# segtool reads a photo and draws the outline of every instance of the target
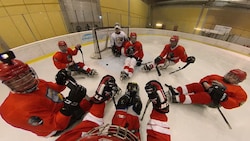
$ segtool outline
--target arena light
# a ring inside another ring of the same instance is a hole
[[[162,25],[164,24],[160,23],[156,23],[156,27],[158,28],[162,28]]]

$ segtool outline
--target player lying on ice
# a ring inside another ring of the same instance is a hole
[[[185,62],[188,64],[194,63],[195,62],[195,58],[194,56],[190,56],[188,57],[184,47],[180,45],[178,45],[179,38],[180,37],[175,35],[170,38],[170,43],[165,45],[165,46],[161,53],[158,57],[155,58],[153,63],[146,63],[142,68],[142,70],[147,72],[153,69],[154,68],[158,67],[161,69],[165,69],[169,66],[175,65],[176,64],[180,61]]]
[[[76,45],[74,50],[68,47],[65,41],[60,41],[58,42],[58,46],[60,50],[61,51],[56,52],[53,56],[53,62],[56,68],[60,70],[62,69],[66,69],[72,71],[72,72],[76,72],[76,74],[87,74],[88,76],[92,76],[97,75],[97,71],[94,69],[92,69],[85,64],[84,59],[83,62],[76,62],[73,60],[73,56],[77,55],[78,51],[80,51],[82,55],[82,60],[83,58],[83,54],[81,49],[81,45],[79,44]]]
[[[130,41],[125,44],[124,49],[124,54],[126,57],[125,61],[124,62],[123,70],[121,71],[120,78],[122,80],[130,78],[133,75],[135,66],[141,66],[141,63],[144,56],[143,48],[141,42],[137,41],[137,34],[135,32],[131,32],[130,35]]]
[[[65,70],[61,70],[57,73],[56,78],[56,83],[46,81],[38,78],[36,72],[30,67],[26,64],[19,60],[15,59],[14,53],[10,51],[5,53],[1,54],[0,71],[0,78],[1,82],[11,89],[8,95],[1,105],[0,109],[1,117],[9,124],[15,127],[23,129],[31,132],[39,136],[44,136],[48,137],[57,135],[78,120],[81,119],[84,112],[88,111],[92,103],[84,97],[88,97],[86,94],[86,90],[82,85],[78,85],[74,82],[70,81],[67,73]],[[66,85],[71,88],[71,89],[67,97],[65,97],[60,93],[66,88],[65,84]]]
[[[171,95],[172,99],[172,103],[193,104],[203,104],[208,105],[211,107],[219,107],[221,106],[227,109],[231,109],[239,107],[245,103],[247,99],[247,95],[243,88],[239,85],[238,84],[246,79],[247,73],[239,69],[232,69],[223,76],[217,75],[218,74],[213,74],[206,76],[203,78],[198,82],[191,83],[184,86],[178,86],[176,89],[171,86],[167,85],[165,85],[169,87],[169,94]]]
[[[82,122],[72,129],[60,136],[57,141],[96,141],[101,140],[124,141],[140,141],[140,128],[139,117],[142,107],[142,105],[139,94],[139,86],[135,83],[128,83],[126,92],[118,101],[116,108],[116,111],[113,117],[111,125],[107,124],[104,125],[103,117],[105,116],[104,110],[105,110],[106,101],[110,99],[113,93],[110,89],[106,89],[103,83],[115,82],[115,79],[111,76],[108,75],[103,78],[96,91],[96,94],[93,99],[92,99],[94,103],[91,108],[89,112],[84,118]],[[168,119],[166,115],[169,111],[169,107],[166,96],[160,83],[154,80],[153,80],[146,83],[145,89],[151,102],[152,102],[153,108],[150,115],[150,119],[147,126],[147,141],[170,141],[170,129],[168,125]]]

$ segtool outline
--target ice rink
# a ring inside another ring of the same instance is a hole
[[[140,87],[140,95],[143,103],[143,107],[140,118],[142,114],[148,98],[144,89],[145,84],[149,81],[154,79],[161,82],[165,90],[168,89],[163,85],[166,83],[175,87],[198,81],[203,77],[210,74],[216,74],[223,75],[232,69],[239,68],[245,71],[250,75],[250,57],[246,56],[230,51],[193,41],[182,39],[180,39],[179,44],[185,47],[188,55],[196,57],[196,62],[190,65],[186,68],[173,74],[168,74],[171,72],[186,64],[181,62],[164,70],[161,71],[162,76],[158,76],[156,70],[146,73],[141,71],[139,66],[135,70],[134,75],[130,80],[120,81],[119,75],[124,63],[125,57],[116,58],[112,55],[111,50],[102,51],[102,59],[91,59],[90,57],[93,52],[93,44],[83,46],[84,61],[88,66],[97,70],[99,75],[93,78],[85,76],[80,77],[76,77],[77,82],[87,88],[87,93],[89,96],[93,96],[101,78],[107,74],[113,75],[116,79],[117,83],[123,91],[122,94],[124,94],[126,86],[128,82],[137,82]],[[250,104],[249,99],[245,104],[238,108],[232,110],[228,110],[221,108],[221,110],[232,127],[230,130],[218,110],[199,105],[194,105],[170,104],[170,111],[167,115],[169,118],[169,125],[171,128],[172,141],[247,141],[249,136],[250,126]],[[52,141],[57,138],[49,138],[39,137],[30,132],[15,128],[9,125],[0,118],[0,141]],[[169,36],[160,36],[138,35],[138,40],[142,42],[145,55],[143,61],[146,62],[151,61],[159,55],[165,44],[169,42]],[[54,81],[54,77],[58,70],[54,66],[52,60],[52,56],[49,57],[30,64],[35,70],[40,78],[49,81]],[[141,131],[142,141],[146,141],[146,126],[152,108],[151,103],[148,108],[143,121],[141,121]],[[110,123],[115,110],[114,105],[111,101],[106,108],[105,113],[105,123]],[[0,87],[1,92],[0,99],[0,104],[8,96],[9,90],[5,85],[1,84]],[[250,92],[250,80],[248,75],[248,78],[240,84],[249,95]],[[80,52],[74,58],[75,61],[83,61]],[[68,93],[68,89],[62,93],[66,96]],[[57,48],[57,46],[51,45],[51,47]],[[116,98],[117,100],[121,95]]]

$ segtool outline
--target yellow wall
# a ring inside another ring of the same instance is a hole
[[[154,7],[152,11],[153,22],[152,22],[154,27],[156,23],[161,23],[165,25],[165,29],[172,30],[173,30],[174,26],[178,26],[178,31],[186,32],[188,33],[192,33],[195,27],[199,17],[202,7],[200,6],[195,7],[181,6],[163,6],[159,7]]]
[[[243,9],[227,8],[222,9],[214,8],[210,8],[207,15],[206,21],[203,27],[213,29],[215,25],[222,25],[232,27],[231,34],[235,34],[248,38],[250,38],[250,11],[248,10]]]
[[[8,45],[11,48],[43,39],[65,34],[67,33],[66,29],[61,12],[58,0],[0,0],[0,21],[1,19],[0,26],[0,35],[2,38]]]
[[[140,0],[130,0],[130,18],[129,20],[128,17],[128,3],[129,5],[128,0],[100,0],[101,10],[103,18],[103,26],[113,26],[115,22],[119,22],[122,26],[139,27],[145,27],[148,17],[148,5]],[[130,19],[130,24],[129,26],[129,21]]]

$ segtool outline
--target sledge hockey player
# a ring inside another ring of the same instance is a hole
[[[101,140],[124,141],[140,141],[140,134],[139,129],[140,125],[139,121],[139,117],[142,107],[142,105],[139,94],[139,87],[137,83],[129,82],[125,94],[119,99],[116,107],[116,111],[113,117],[112,121],[112,125],[106,124],[104,126],[103,120],[106,101],[112,96],[107,93],[101,92],[100,91],[97,93],[102,94],[102,97],[96,100],[91,108],[89,113],[85,117],[82,122],[75,127],[71,130],[65,133],[59,137],[56,141],[77,141],[97,141]],[[165,114],[169,112],[169,106],[165,94],[161,85],[158,81],[153,80],[146,83],[145,89],[148,95],[149,99],[152,103],[153,107],[147,127],[147,141],[171,141],[170,129],[168,125],[167,126],[168,119]]]
[[[7,97],[1,105],[0,110],[1,116],[6,122],[14,127],[29,131],[39,136],[49,137],[58,135],[60,133],[68,127],[73,124],[77,121],[81,119],[84,112],[88,111],[92,103],[85,99],[86,95],[86,88],[80,85],[75,85],[70,81],[66,71],[64,70],[59,71],[56,76],[56,83],[46,81],[38,78],[36,72],[30,67],[26,64],[19,60],[15,59],[13,52],[7,52],[8,56],[13,56],[10,58],[1,60],[0,67],[0,78],[1,82],[11,89]],[[66,84],[71,85],[71,89],[67,97],[65,97],[60,93],[66,88]]]
[[[193,63],[195,62],[195,58],[194,56],[190,56],[188,57],[187,55],[184,47],[180,45],[178,45],[179,38],[180,37],[175,35],[170,38],[170,44],[166,44],[160,55],[154,59],[154,61],[155,62],[146,64],[142,67],[142,71],[143,70],[147,72],[158,66],[161,69],[165,69],[169,66],[175,65],[177,63],[181,60],[182,62],[186,62],[188,64]]]
[[[120,57],[122,52],[122,46],[123,48],[125,44],[128,40],[127,36],[125,32],[121,30],[121,27],[119,23],[116,23],[114,27],[115,31],[115,32],[112,33],[110,38],[110,42],[113,55],[116,57]]]
[[[94,69],[89,68],[91,67],[85,66],[87,65],[83,62],[77,62],[77,63],[73,60],[73,56],[77,55],[78,51],[81,51],[82,54],[81,47],[81,45],[79,44],[76,45],[74,50],[68,47],[65,41],[60,41],[58,42],[58,46],[60,50],[61,51],[56,52],[53,56],[53,62],[57,69],[65,69],[69,70],[78,74],[87,74],[88,76],[92,76],[97,75],[97,71]]]
[[[177,87],[176,89],[171,86],[167,86],[169,87],[169,93],[172,97],[172,103],[193,104],[203,104],[208,105],[208,106],[213,108],[222,106],[226,109],[231,109],[239,107],[245,103],[247,99],[247,95],[243,88],[239,85],[238,84],[246,79],[247,75],[247,73],[246,72],[239,69],[232,69],[227,73],[223,76],[222,76],[215,74],[208,75],[201,79],[199,83],[193,83],[182,86]]]
[[[131,32],[130,35],[130,41],[125,44],[124,51],[124,55],[127,56],[127,57],[124,64],[123,70],[120,75],[121,80],[127,79],[131,77],[132,77],[134,71],[134,67],[137,66],[141,66],[141,63],[144,56],[143,48],[141,42],[137,41],[137,34],[135,32]]]

